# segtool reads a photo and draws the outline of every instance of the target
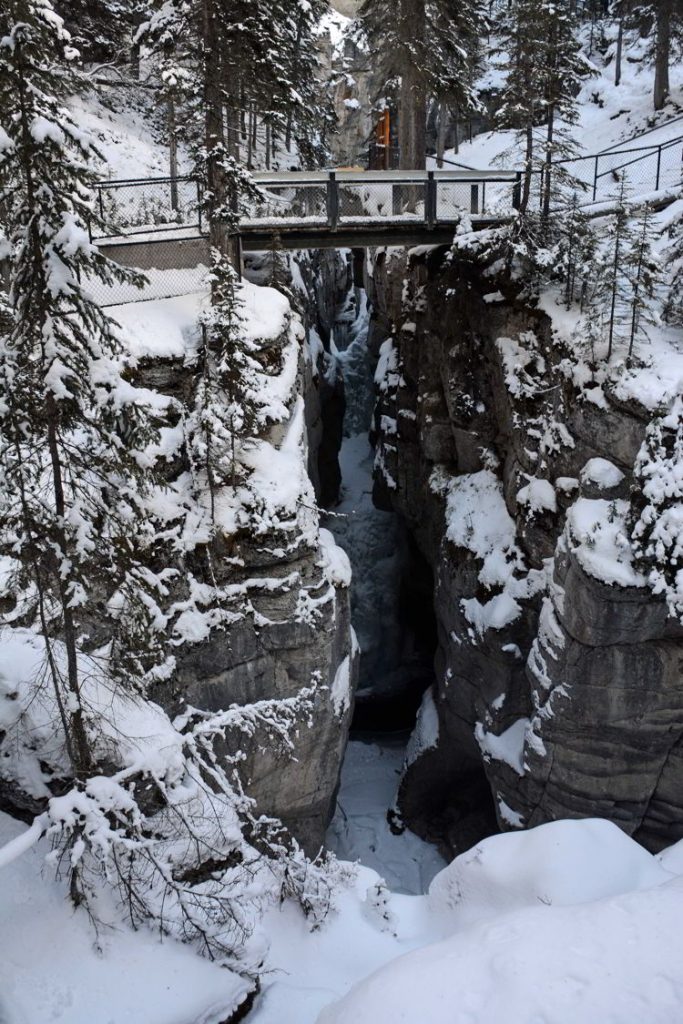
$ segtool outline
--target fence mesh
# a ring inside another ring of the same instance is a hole
[[[84,284],[89,295],[101,306],[110,307],[130,303],[140,303],[167,298],[179,297],[206,290],[209,258],[208,243],[202,239],[173,239],[159,237],[152,243],[127,247],[132,251],[120,253],[115,246],[101,245],[102,251],[116,262],[129,266],[136,263],[142,263],[144,267],[133,267],[146,277],[143,287],[139,288],[132,284],[116,284],[107,286],[97,279],[86,280]],[[184,267],[177,265],[183,262],[189,264]]]
[[[100,217],[107,227],[107,236],[125,235],[134,232],[156,233],[183,228],[198,228],[200,224],[200,204],[197,183],[187,178],[173,179],[152,179],[144,181],[116,182],[101,182],[98,187],[98,205]]]
[[[293,185],[270,183],[260,186],[261,198],[248,203],[245,212],[245,219],[250,222],[269,222],[275,220],[294,220],[306,222],[316,221],[324,223],[327,218],[327,186],[325,182],[312,182]]]

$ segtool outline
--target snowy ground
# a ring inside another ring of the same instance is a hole
[[[2,869],[0,887],[0,1020],[4,1024],[203,1024],[220,1024],[242,1000],[249,988],[235,974],[197,956],[190,948],[168,940],[161,944],[156,934],[144,931],[134,933],[127,928],[103,929],[96,935],[85,912],[75,912],[69,903],[66,883],[55,880],[55,869],[44,862],[50,847],[42,843]],[[24,825],[0,811],[0,847],[26,830]]]

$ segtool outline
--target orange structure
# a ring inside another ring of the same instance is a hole
[[[391,142],[391,120],[389,108],[387,107],[382,112],[375,126],[375,136],[376,144],[380,152],[381,167],[386,170],[389,166],[389,154]]]

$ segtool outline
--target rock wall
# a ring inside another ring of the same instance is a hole
[[[295,699],[302,690],[315,689],[309,708],[302,712],[289,750],[276,743],[266,726],[227,739],[226,754],[241,751],[240,777],[261,812],[282,819],[308,851],[317,853],[332,813],[352,709],[358,654],[350,627],[349,562],[328,533],[319,527],[316,505],[326,470],[319,457],[325,437],[324,425],[330,401],[343,404],[343,397],[329,371],[330,360],[319,337],[330,331],[336,297],[345,295],[346,265],[323,257],[295,268],[290,293],[301,314],[289,310],[276,337],[263,337],[259,359],[267,370],[262,384],[281,393],[284,410],[265,431],[254,454],[246,450],[254,472],[244,480],[244,493],[224,517],[225,526],[209,544],[192,545],[182,562],[182,574],[234,594],[234,612],[201,606],[201,626],[178,631],[177,668],[172,685],[161,684],[152,696],[175,713],[187,704],[210,711],[276,699]],[[192,366],[187,359],[157,360],[143,362],[140,376],[147,385],[187,403],[191,394]],[[172,482],[186,469],[181,451],[167,473]],[[268,273],[252,262],[247,274],[252,280]],[[273,290],[263,291],[263,302],[273,301]],[[326,292],[328,301],[310,301]],[[251,288],[258,308],[259,290]]]
[[[483,266],[438,250],[417,251],[411,258],[398,249],[378,255],[368,279],[378,363],[376,502],[401,513],[435,572],[435,608],[439,637],[434,691],[425,701],[436,708],[431,736],[420,738],[402,778],[398,800],[399,813],[418,832],[456,853],[494,830],[530,826],[556,818],[598,815],[612,820],[653,850],[683,836],[683,694],[681,629],[632,564],[625,525],[633,466],[652,412],[579,374],[574,351],[553,327],[551,315],[521,298],[519,282],[510,281],[493,260]]]

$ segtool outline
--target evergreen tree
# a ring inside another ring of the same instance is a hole
[[[567,180],[568,176],[561,171],[553,170],[553,161],[574,155],[575,147],[568,128],[578,120],[577,97],[584,79],[590,74],[596,74],[582,54],[575,30],[575,10],[572,0],[544,0],[540,11],[544,44],[543,66],[546,131],[544,151],[542,210],[544,219],[548,221],[555,180]]]
[[[577,119],[577,95],[583,80],[592,70],[581,53],[575,32],[575,17],[570,0],[513,0],[501,24],[501,49],[505,56],[506,79],[497,120],[501,127],[515,129],[524,149],[524,173],[520,209],[525,213],[530,199],[533,173],[541,174],[540,207],[547,224],[551,203],[560,185],[579,187],[556,161],[573,156],[574,146],[568,129]],[[538,130],[543,122],[545,126],[542,148],[538,143],[541,134]]]
[[[467,0],[455,5],[446,0],[399,0],[398,5],[391,0],[364,0],[359,11],[360,22],[368,40],[376,74],[375,89],[378,98],[389,95],[399,82],[399,139],[401,168],[424,168],[427,98],[446,101],[464,113],[478,107],[473,81],[481,59],[480,43],[487,27],[484,4],[478,0]]]
[[[144,699],[145,682],[167,678],[174,666],[154,659],[164,649],[166,623],[188,604],[162,609],[159,600],[178,573],[155,550],[156,529],[150,513],[153,457],[159,438],[146,393],[131,385],[117,327],[89,298],[88,281],[112,283],[132,277],[108,262],[91,244],[85,222],[92,214],[93,146],[63,108],[76,83],[69,67],[70,39],[49,0],[9,0],[8,32],[0,38],[0,170],[1,252],[10,263],[10,297],[0,300],[0,550],[15,566],[13,586],[24,623],[34,624],[45,649],[45,670],[28,683],[27,707],[38,698],[49,716],[61,721],[45,755],[61,766],[63,746],[71,766],[72,787],[63,775],[61,794],[48,800],[26,835],[30,843],[46,832],[70,877],[71,897],[96,919],[98,897],[104,885],[115,889],[132,927],[152,918],[162,933],[193,941],[210,957],[240,954],[260,906],[293,895],[317,921],[329,905],[328,872],[311,864],[275,821],[255,815],[234,774],[241,756],[217,758],[216,747],[230,732],[264,730],[270,741],[286,752],[294,725],[311,710],[314,685],[294,697],[213,713],[190,710],[172,723],[159,707]],[[206,332],[215,348],[215,373],[228,409],[216,408],[234,435],[247,428],[251,408],[243,402],[248,350],[238,331],[234,271],[219,253]],[[234,465],[234,449],[226,461],[219,445],[212,463],[227,474]],[[13,737],[2,732],[0,744],[3,778]],[[239,400],[233,401],[234,383],[239,376]],[[158,630],[159,644],[148,642]]]
[[[64,20],[65,27],[69,32],[84,61],[96,63],[130,64],[132,57],[133,39],[140,20],[141,0],[59,0],[54,7]]]
[[[37,621],[45,639],[47,661],[75,775],[83,778],[93,765],[84,722],[78,661],[81,638],[101,610],[102,602],[116,589],[127,613],[120,618],[119,649],[127,646],[123,634],[139,612],[155,601],[138,556],[145,539],[143,499],[145,487],[144,452],[156,431],[141,395],[123,380],[124,362],[116,325],[88,298],[87,281],[94,277],[107,284],[137,279],[103,258],[90,244],[85,222],[92,216],[93,146],[63,108],[63,99],[78,86],[67,63],[73,55],[69,36],[48,0],[10,0],[9,32],[0,43],[0,105],[5,114],[5,128],[0,130],[0,172],[3,189],[3,219],[10,250],[10,316],[0,349],[0,463],[4,480],[0,510],[0,537],[18,564],[18,581],[35,592]],[[66,652],[66,676],[56,665],[49,636],[62,636]]]
[[[211,496],[212,521],[215,513],[215,496],[217,489],[228,484],[236,489],[239,469],[239,448],[256,433],[260,406],[257,373],[261,368],[257,358],[258,344],[246,337],[236,272],[226,257],[214,249],[211,269],[212,305],[201,317],[203,340],[200,371],[195,394],[195,408],[190,431],[190,446],[195,466],[200,469]]]
[[[671,615],[683,621],[683,398],[677,396],[669,409],[653,419],[649,425],[634,468],[636,486],[632,498],[631,540],[639,568],[644,572],[653,591],[666,599]]]
[[[616,211],[610,222],[606,231],[606,243],[600,255],[600,262],[592,306],[604,309],[608,333],[607,361],[612,355],[616,330],[623,321],[624,314],[628,307],[630,292],[628,280],[624,272],[624,256],[632,241],[632,234],[629,218],[630,213],[626,201],[626,185],[622,178]]]
[[[660,265],[652,250],[651,210],[645,206],[638,228],[634,233],[624,254],[623,265],[631,288],[630,301],[628,361],[632,359],[635,342],[639,336],[647,338],[647,327],[658,322],[652,311],[652,302],[660,282]]]
[[[541,118],[543,109],[542,48],[539,33],[529,31],[537,10],[536,0],[513,0],[500,24],[501,50],[504,55],[505,83],[496,122],[502,127],[516,129],[518,141],[524,146],[524,173],[519,207],[522,214],[527,211],[531,195],[532,177],[535,167],[535,129]]]
[[[664,310],[665,319],[676,326],[683,326],[683,212],[675,218],[669,229],[669,235],[671,240],[666,253],[666,264],[670,269],[668,288],[668,294]]]
[[[315,38],[316,27],[326,8],[325,0],[161,0],[152,1],[147,21],[138,35],[145,45],[160,56],[167,71],[170,64],[195,78],[186,78],[186,95],[191,108],[199,103],[221,108],[220,136],[228,156],[239,163],[245,146],[249,155],[253,155],[252,133],[263,143],[267,132],[271,147],[276,133],[290,144],[293,139],[305,164],[315,167],[324,156],[323,139],[334,118],[321,83]],[[256,111],[261,119],[260,136],[255,125],[246,123]]]
[[[580,207],[577,193],[573,191],[569,206],[564,210],[555,211],[553,219],[557,222],[560,237],[556,266],[564,282],[564,292],[565,305],[568,310],[577,297],[583,306],[586,298],[589,280],[593,272],[596,253],[596,239],[589,220]]]

